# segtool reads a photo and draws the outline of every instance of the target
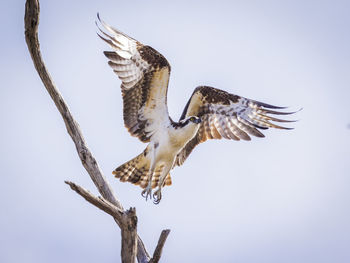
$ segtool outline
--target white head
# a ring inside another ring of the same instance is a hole
[[[190,116],[182,120],[180,120],[177,124],[177,125],[176,129],[180,130],[184,139],[187,140],[192,139],[193,137],[197,132],[200,126],[201,120],[199,117],[195,116]]]
[[[196,135],[200,126],[201,120],[199,117],[195,116],[190,116],[183,119],[178,122],[173,122],[172,125],[173,128],[172,133],[174,140],[174,145],[180,149],[189,141]]]

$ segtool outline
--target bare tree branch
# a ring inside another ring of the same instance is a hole
[[[122,262],[132,262],[130,261],[132,258],[133,262],[134,262],[137,250],[137,219],[136,212],[135,208],[130,208],[130,209],[124,212],[123,217],[125,223],[124,223],[122,229],[121,227],[122,245]],[[133,258],[129,257],[133,254]]]
[[[149,262],[150,258],[141,239],[136,233],[137,219],[135,209],[131,209],[127,211],[124,210],[121,204],[114,194],[111,187],[107,182],[96,161],[86,144],[78,124],[74,119],[70,112],[68,107],[53,81],[42,59],[38,37],[38,29],[40,8],[38,0],[27,0],[25,10],[25,36],[28,48],[32,58],[35,67],[44,85],[62,116],[68,132],[76,146],[76,149],[83,165],[102,196],[104,204],[107,204],[107,201],[117,209],[118,213],[112,215],[120,227],[122,234],[122,258],[123,262],[134,262],[136,250],[138,262],[145,263]],[[73,189],[83,196],[89,202],[94,199],[87,199],[87,194],[75,185],[75,187],[70,184]],[[107,206],[98,206],[102,203],[96,200],[93,204],[100,208],[103,207],[106,209]],[[122,213],[123,221],[116,215],[119,213]],[[164,244],[165,240],[160,248],[160,252]],[[103,210],[106,212],[112,210]],[[127,221],[124,217],[128,218]]]
[[[139,236],[137,234],[137,259],[139,263],[149,263],[150,259],[150,256],[147,251],[143,242]]]
[[[113,217],[123,225],[122,223],[123,219],[123,215],[124,211],[119,209],[113,204],[108,201],[102,197],[97,197],[84,188],[74,183],[69,181],[65,181],[65,183],[69,185],[71,189],[78,193],[80,195],[87,201],[99,208]]]
[[[158,241],[158,243],[153,254],[153,256],[151,260],[150,259],[150,263],[158,263],[160,259],[163,248],[167,238],[170,232],[170,230],[168,229],[162,231],[160,237]]]

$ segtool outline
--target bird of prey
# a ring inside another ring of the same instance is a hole
[[[171,185],[170,169],[183,164],[194,148],[199,144],[209,139],[250,140],[250,135],[258,137],[265,137],[259,130],[271,128],[284,129],[290,129],[272,122],[292,122],[288,120],[284,120],[272,116],[275,115],[286,115],[294,113],[281,111],[284,107],[279,107],[235,95],[222,90],[207,86],[200,86],[195,89],[187,103],[178,122],[171,119],[168,113],[167,102],[167,93],[170,71],[170,66],[166,58],[150,46],[145,45],[107,24],[97,16],[104,29],[99,26],[101,39],[108,43],[112,50],[103,52],[108,59],[108,63],[121,81],[121,88],[123,100],[123,113],[124,123],[131,135],[137,137],[143,142],[148,144],[145,150],[139,155],[115,169],[112,173],[123,182],[130,182],[143,188],[142,195],[146,198],[153,198],[154,203],[159,203],[162,197],[162,186]],[[158,187],[153,194],[152,189]]]

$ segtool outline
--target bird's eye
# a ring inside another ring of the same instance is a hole
[[[196,118],[192,117],[190,119],[191,122],[195,121],[195,119]]]

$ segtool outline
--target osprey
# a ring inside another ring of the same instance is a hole
[[[115,169],[112,173],[123,182],[130,182],[143,188],[142,195],[146,198],[153,198],[154,203],[158,204],[162,197],[162,186],[171,185],[170,169],[182,165],[194,148],[199,144],[209,139],[251,140],[250,135],[258,137],[265,137],[258,129],[276,128],[281,129],[290,129],[270,122],[292,122],[273,117],[270,115],[286,115],[294,113],[278,111],[286,107],[279,107],[249,99],[207,86],[197,87],[188,101],[178,122],[173,121],[168,114],[167,103],[167,90],[170,72],[170,66],[165,57],[151,47],[143,44],[112,27],[100,19],[98,14],[99,20],[105,30],[100,29],[99,37],[110,45],[113,51],[104,51],[105,56],[109,59],[108,63],[122,82],[121,87],[123,102],[123,113],[124,123],[131,135],[137,137],[143,142],[148,144],[145,150],[139,155]],[[152,197],[152,189],[157,187]]]

